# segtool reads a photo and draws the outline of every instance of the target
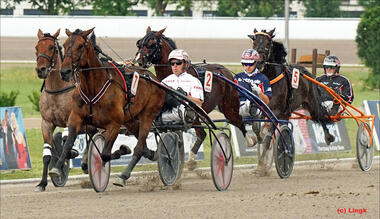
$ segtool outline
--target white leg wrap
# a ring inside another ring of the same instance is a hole
[[[52,146],[51,148],[51,145],[50,145],[46,143],[45,143],[43,147],[43,156],[51,156],[52,155],[51,150]]]
[[[68,127],[65,127],[62,133],[62,138],[65,137],[67,137],[69,133],[68,132]]]
[[[239,115],[244,116],[250,116],[249,110],[250,108],[250,101],[248,100],[244,101],[242,101],[240,102]]]

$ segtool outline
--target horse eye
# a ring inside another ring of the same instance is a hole
[[[49,49],[49,50],[53,50],[54,48],[54,46],[50,46]]]
[[[35,50],[38,51],[38,49],[39,48],[35,47]]]
[[[82,49],[83,48],[83,44],[80,44],[78,47],[78,49]]]

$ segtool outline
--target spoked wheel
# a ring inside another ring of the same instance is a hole
[[[231,182],[233,173],[233,153],[232,148],[229,137],[226,133],[222,132],[217,135],[212,144],[211,159],[211,171],[214,184],[216,188],[220,191],[227,190]],[[220,143],[219,145],[218,140]]]
[[[63,150],[64,143],[62,140],[62,132],[58,132],[53,136],[54,148],[51,160],[49,164],[49,169],[52,169],[56,164]],[[55,187],[64,187],[68,179],[69,171],[69,161],[67,158],[64,163],[62,174],[60,177],[55,176],[51,178],[52,182]]]
[[[264,162],[264,167],[266,170],[270,170],[272,166],[273,162],[273,139],[270,141],[270,145],[266,152],[263,162]],[[258,144],[257,152],[258,158],[259,161],[260,159],[260,158],[263,152],[263,148],[266,147],[262,144]]]
[[[181,160],[179,149],[179,138],[177,134],[171,132],[163,133],[157,147],[158,156],[158,168],[161,180],[165,185],[170,186],[174,184],[179,177],[179,174],[181,166]]]
[[[357,133],[356,146],[357,158],[360,168],[364,171],[368,171],[371,169],[373,161],[374,152],[374,148],[372,142],[370,142],[370,134],[366,128],[364,123],[361,123],[358,129]],[[370,131],[370,127],[368,123],[367,122],[366,124]]]
[[[89,159],[88,160],[89,176],[93,187],[96,192],[104,192],[107,187],[109,181],[110,175],[110,162],[105,163],[104,164],[100,154],[103,150],[105,146],[105,138],[103,134],[99,133],[98,133],[93,136],[93,141],[91,141],[89,148],[88,155]]]
[[[279,130],[280,130],[281,134],[277,133],[273,147],[274,150],[275,164],[278,175],[282,178],[288,178],[291,174],[293,169],[295,156],[295,148],[294,150],[292,135],[291,130],[288,126],[284,125],[282,125]]]

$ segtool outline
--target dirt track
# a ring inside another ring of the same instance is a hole
[[[45,193],[33,192],[35,184],[1,185],[1,218],[51,218],[54,214],[54,218],[97,218],[101,217],[112,218],[120,217],[125,218],[259,218],[307,218],[338,217],[338,209],[346,209],[345,216],[356,217],[360,214],[349,213],[349,209],[365,209],[361,216],[372,218],[379,218],[379,159],[376,159],[372,170],[368,172],[362,172],[357,165],[356,161],[312,164],[303,166],[296,166],[294,171],[290,178],[281,180],[273,169],[267,177],[258,177],[251,174],[252,170],[235,170],[232,183],[228,191],[219,192],[214,188],[209,171],[204,171],[200,174],[186,172],[181,184],[175,188],[164,188],[158,176],[140,177],[132,176],[126,188],[116,187],[110,184],[105,193],[97,194],[90,188],[82,188],[81,185],[89,184],[87,179],[83,182],[70,180],[65,188],[54,188],[50,183]]]

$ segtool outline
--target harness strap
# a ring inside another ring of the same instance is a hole
[[[79,92],[82,99],[86,104],[96,104],[104,95],[111,84],[110,80],[107,80],[107,81],[103,86],[102,88],[95,97],[90,100],[86,95],[81,88],[80,83],[79,86]],[[91,109],[91,106],[90,107]]]
[[[277,76],[277,77],[270,81],[270,85],[274,84],[280,80],[284,77],[284,73],[281,73],[281,74]]]
[[[126,92],[125,96],[127,100],[128,98],[128,94],[127,90],[128,91],[125,79],[119,69],[114,65],[112,61],[108,61],[108,63],[112,65],[114,67],[121,78],[123,82],[125,91],[126,91],[125,94]]]
[[[51,95],[58,95],[63,93],[68,92],[74,89],[75,89],[76,85],[73,85],[62,89],[51,91],[46,89],[45,85],[44,87],[45,83],[45,81],[41,90],[41,93],[43,89],[46,93],[47,93]]]

